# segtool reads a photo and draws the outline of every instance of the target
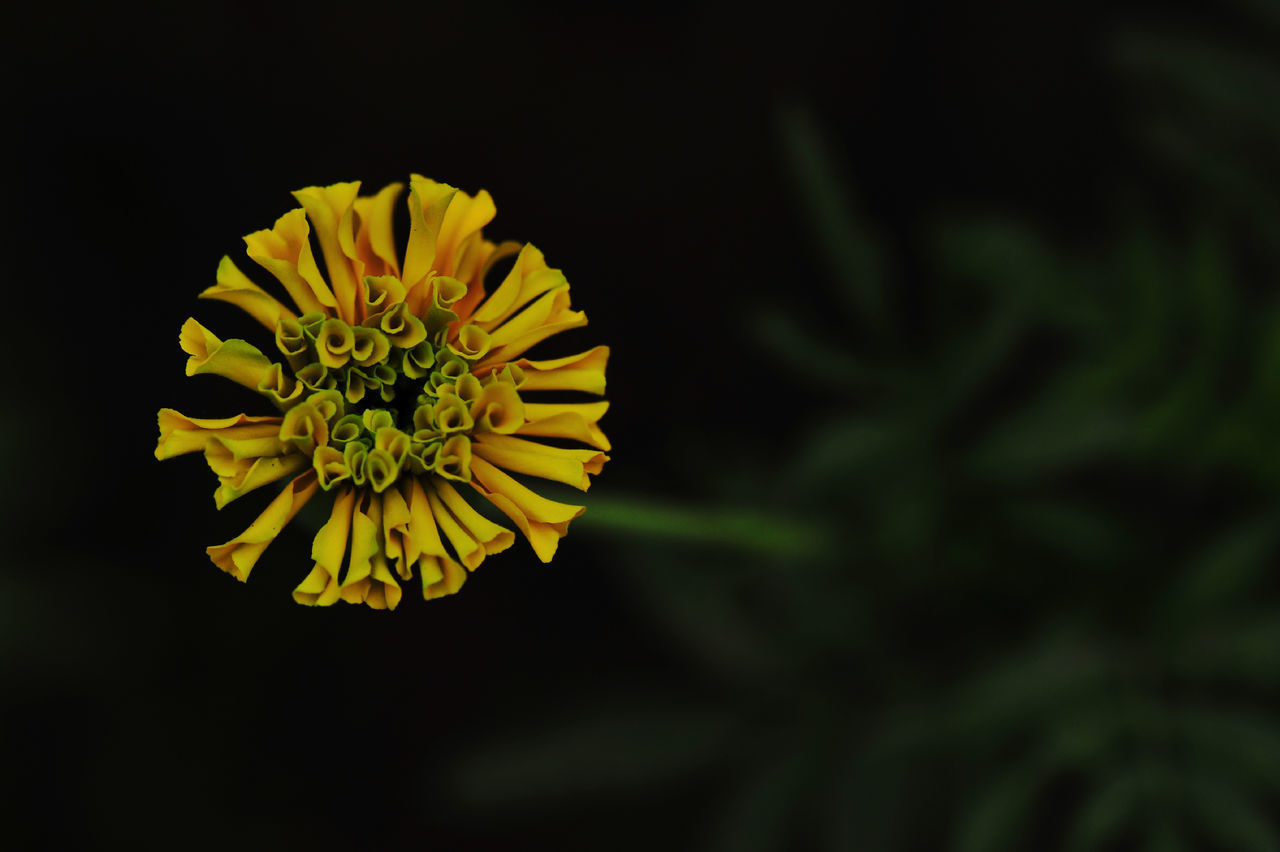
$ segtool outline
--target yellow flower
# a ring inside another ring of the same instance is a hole
[[[497,211],[487,191],[474,196],[414,174],[409,183],[410,232],[402,263],[392,235],[393,208],[404,184],[391,184],[372,196],[359,196],[359,182],[305,188],[292,194],[301,206],[245,239],[248,256],[281,284],[297,312],[245,276],[227,256],[220,261],[215,284],[199,295],[237,305],[271,332],[281,359],[274,361],[248,341],[221,338],[190,318],[179,335],[189,374],[214,373],[263,394],[279,411],[278,416],[189,417],[167,408],[159,412],[158,460],[201,450],[218,480],[217,508],[265,485],[285,485],[243,534],[206,550],[214,564],[244,582],[270,542],[319,491],[332,495],[331,515],[312,541],[313,568],[292,593],[299,603],[324,606],[340,600],[394,610],[416,569],[426,599],[454,593],[486,556],[510,548],[515,534],[482,515],[471,502],[483,497],[512,522],[543,562],[550,561],[571,520],[586,510],[539,496],[509,473],[553,480],[585,491],[606,460],[610,445],[598,425],[608,402],[536,402],[540,390],[604,394],[607,346],[555,360],[528,360],[526,350],[559,331],[587,324],[585,313],[571,310],[568,281],[531,244],[492,243],[481,234]],[[496,261],[514,256],[513,267],[490,294],[484,277]],[[589,446],[589,450],[544,444],[538,438],[566,439]]]

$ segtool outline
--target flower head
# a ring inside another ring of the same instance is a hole
[[[278,356],[271,357],[244,339],[222,339],[191,318],[179,335],[189,375],[212,372],[258,392],[279,411],[274,415],[200,419],[162,408],[157,459],[201,451],[220,483],[213,497],[218,508],[262,486],[285,484],[258,518],[240,536],[206,549],[214,564],[244,582],[265,549],[308,501],[322,494],[333,502],[328,519],[312,541],[312,569],[292,593],[299,603],[324,606],[340,600],[394,610],[416,569],[426,599],[454,593],[486,556],[511,547],[515,534],[478,511],[484,500],[512,522],[543,562],[550,561],[568,524],[585,509],[544,498],[512,477],[512,473],[554,480],[585,491],[608,457],[609,444],[598,424],[608,402],[537,402],[540,391],[604,392],[607,347],[553,360],[528,360],[525,351],[558,332],[587,324],[585,313],[570,309],[568,282],[531,244],[487,241],[481,231],[497,212],[487,191],[473,196],[414,174],[409,185],[410,232],[402,263],[392,236],[393,208],[405,186],[395,183],[370,196],[359,196],[359,182],[305,188],[292,194],[302,206],[245,238],[248,256],[282,284],[296,311],[250,280],[227,256],[218,267],[215,284],[199,295],[236,304],[270,331]],[[489,294],[485,277],[497,260],[515,257],[510,270]],[[538,439],[566,439],[589,448],[552,446]]]

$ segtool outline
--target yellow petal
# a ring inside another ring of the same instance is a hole
[[[394,242],[393,229],[394,203],[404,188],[403,183],[392,183],[382,189],[374,196],[357,197],[354,204],[359,221],[356,243],[357,254],[366,265],[366,271],[376,275],[390,273],[398,276],[400,269]],[[375,259],[380,262],[383,267],[379,269]]]
[[[371,320],[382,315],[404,300],[406,290],[400,279],[392,275],[366,276],[364,280],[364,323],[371,324]]]
[[[587,318],[585,312],[569,310],[569,287],[565,285],[547,293],[515,317],[493,331],[491,337],[492,347],[489,354],[478,363],[478,368],[510,361],[541,341],[562,331],[587,325]]]
[[[514,536],[511,531],[485,518],[460,495],[448,482],[439,479],[433,483],[433,488],[443,504],[447,507],[452,515],[467,533],[483,546],[486,554],[491,555],[507,549],[514,543]]]
[[[485,281],[488,271],[498,261],[519,253],[523,244],[513,241],[506,241],[496,245],[488,240],[477,239],[464,246],[460,253],[460,258],[456,264],[455,276],[469,284],[466,296],[455,304],[453,309],[463,322],[469,321],[476,307],[486,296]]]
[[[193,318],[189,318],[183,326],[180,335],[180,347],[191,356],[186,363],[186,375],[207,374],[220,375],[255,391],[267,377],[271,362],[255,347],[245,341],[236,339],[222,341]]]
[[[308,471],[290,482],[244,532],[226,543],[209,547],[205,550],[216,565],[242,582],[246,580],[262,553],[316,492],[318,485],[314,472]]]
[[[524,486],[482,458],[473,457],[471,461],[471,471],[474,479],[478,480],[488,491],[502,495],[512,502],[523,514],[531,520],[550,524],[566,522],[578,517],[585,511],[585,507],[561,503],[544,498]]]
[[[282,410],[287,410],[301,401],[305,386],[297,382],[293,376],[288,375],[283,372],[282,365],[277,362],[271,364],[262,380],[258,384],[257,390],[268,398],[278,407]]]
[[[304,209],[298,208],[285,214],[278,219],[272,229],[258,231],[244,238],[249,256],[279,280],[302,313],[316,312],[333,313],[328,308],[336,308],[336,300],[320,273],[310,247],[309,236],[310,232]]]
[[[419,479],[415,477],[410,479],[408,484],[410,518],[408,529],[410,535],[418,549],[425,556],[433,556],[442,557],[447,555],[437,529],[426,493]]]
[[[201,292],[198,297],[219,300],[236,305],[269,329],[274,329],[281,319],[295,319],[297,315],[253,282],[236,267],[229,257],[224,256],[219,264],[216,276],[216,284]]]
[[[515,432],[524,425],[526,418],[525,405],[512,384],[505,382],[495,381],[483,387],[468,409],[477,431],[509,434]]]
[[[452,341],[448,343],[448,348],[456,354],[469,360],[476,360],[485,356],[489,351],[492,345],[490,335],[475,324],[467,323],[458,327]]]
[[[485,548],[465,531],[443,504],[433,489],[427,492],[430,507],[439,529],[443,531],[463,565],[473,571],[484,560]]]
[[[327,491],[340,482],[350,479],[351,473],[345,464],[343,452],[332,446],[319,446],[312,456],[312,466],[317,476],[320,487]]]
[[[562,404],[524,403],[525,413],[527,422],[517,430],[517,434],[536,437],[552,437],[576,440],[605,451],[611,450],[611,445],[596,423],[610,407],[608,402]]]
[[[324,321],[316,338],[315,345],[319,362],[330,371],[343,367],[350,359],[355,340],[354,332],[350,325],[337,318],[331,318]]]
[[[411,290],[435,268],[438,236],[445,213],[457,190],[453,187],[413,174],[410,181],[410,197],[409,202],[411,225],[402,278],[407,289]],[[416,314],[418,305],[412,305]]]
[[[161,460],[187,453],[203,451],[211,437],[219,434],[238,439],[261,437],[274,434],[278,431],[282,418],[240,415],[228,418],[213,419],[188,417],[173,409],[164,408],[158,412],[159,439],[154,456]]]
[[[364,274],[363,263],[358,260],[355,245],[353,205],[359,190],[360,181],[345,183],[338,183],[325,187],[312,186],[293,192],[293,196],[304,208],[318,239],[337,306],[338,317],[354,325],[357,321],[357,282]]]
[[[388,558],[395,561],[397,574],[405,581],[412,577],[412,566],[417,562],[421,552],[409,531],[411,516],[409,506],[398,486],[387,490],[382,496],[382,512],[383,534]]]
[[[469,481],[471,477],[470,467],[472,460],[470,440],[466,435],[454,435],[442,444],[434,471],[440,476],[457,481]]]
[[[453,276],[456,270],[456,259],[458,250],[467,239],[473,237],[496,216],[496,207],[489,193],[481,189],[474,198],[459,190],[448,207],[442,220],[436,243],[436,255],[434,265],[439,274]]]
[[[530,520],[511,500],[501,494],[490,491],[474,480],[472,486],[501,511],[509,517],[530,543],[535,553],[542,562],[550,562],[558,546],[559,541],[567,531],[568,522],[550,524]]]
[[[456,593],[466,580],[467,572],[463,567],[453,560],[447,557],[424,557],[421,571],[422,575],[424,599],[432,599]],[[428,584],[428,578],[440,578]],[[430,571],[426,564],[429,560],[430,564]]]
[[[474,454],[498,466],[514,472],[561,482],[584,491],[590,487],[589,473],[598,473],[608,457],[600,451],[557,448],[504,435],[482,434],[477,436],[472,448]]]
[[[338,577],[347,549],[347,543],[351,527],[355,493],[351,488],[344,488],[335,498],[329,519],[317,533],[313,541],[311,556],[315,563],[311,573],[294,589],[293,596],[298,603],[308,605],[329,605],[337,601],[340,596]]]
[[[525,244],[521,249],[510,271],[499,286],[469,318],[486,330],[491,330],[510,317],[533,298],[559,286],[567,284],[561,271],[547,267],[542,252],[531,244]]]
[[[607,346],[598,346],[586,352],[564,358],[542,361],[532,361],[522,358],[514,363],[524,371],[524,380],[521,390],[572,390],[601,395],[606,391],[605,371],[610,351]]]
[[[372,559],[378,551],[377,535],[380,522],[381,501],[363,490],[354,504],[350,537],[351,543],[349,565],[339,589],[341,598],[351,603],[363,602],[371,586],[370,577],[373,566]]]
[[[293,407],[286,414],[280,426],[278,435],[280,440],[295,445],[302,454],[310,457],[318,447],[326,445],[329,439],[328,423],[316,406],[308,400]]]
[[[215,436],[208,443],[205,453],[211,468],[217,473],[221,470],[226,474],[219,473],[220,485],[214,494],[215,504],[219,510],[234,500],[258,488],[299,472],[309,464],[309,458],[296,453],[273,457],[247,458],[235,459],[233,452]]]

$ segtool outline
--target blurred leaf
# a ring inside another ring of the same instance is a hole
[[[763,681],[782,667],[785,658],[770,636],[752,621],[737,599],[724,588],[704,580],[687,565],[676,561],[669,567],[654,568],[663,563],[645,559],[641,566],[627,573],[632,598],[645,605],[657,628],[663,628],[680,641],[685,652],[699,659],[710,674],[739,679]]]
[[[1194,753],[1196,765],[1210,765],[1222,772],[1231,772],[1233,777],[1262,785],[1280,793],[1280,725],[1270,717],[1257,713],[1208,707],[1190,707],[1181,709],[1176,716],[1177,725]]]
[[[836,395],[848,393],[865,386],[880,387],[899,385],[906,377],[899,373],[867,365],[857,359],[846,349],[838,346],[840,338],[830,338],[813,328],[802,325],[799,319],[776,311],[756,313],[751,326],[751,333],[782,366],[792,371],[798,380]]]
[[[1038,766],[1020,766],[1004,775],[1000,780],[984,789],[962,808],[963,816],[957,829],[953,848],[958,852],[998,852],[1022,847],[1019,840],[1031,818],[1035,798],[1040,794],[1047,775]]]
[[[1061,711],[1099,686],[1112,671],[1112,665],[1104,650],[1095,648],[1068,634],[1047,636],[1010,656],[970,675],[948,708],[947,716],[954,736],[963,741],[994,732],[1007,734],[1025,725],[1046,711]]]
[[[890,322],[885,297],[884,262],[875,242],[855,214],[836,174],[836,169],[815,121],[807,111],[799,107],[780,108],[778,118],[786,164],[805,205],[818,244],[839,286],[837,293],[844,301],[851,317],[861,320],[868,331],[885,331]]]
[[[802,746],[794,746],[772,755],[758,766],[740,774],[738,784],[717,821],[717,828],[711,848],[725,852],[762,852],[793,849],[797,845],[789,821],[797,810],[813,768],[810,756]]]
[[[1185,676],[1203,678],[1210,681],[1237,680],[1259,684],[1274,684],[1280,681],[1280,613],[1271,611],[1248,615],[1238,612],[1231,612],[1224,621],[1217,621],[1183,637],[1180,647],[1172,655],[1171,662],[1175,671]]]
[[[869,467],[884,468],[900,464],[909,445],[907,430],[903,425],[890,419],[871,420],[864,417],[851,417],[816,426],[803,442],[798,453],[787,468],[787,476],[793,489],[802,490],[833,479],[848,486],[854,481],[850,478]]]
[[[1042,322],[1067,328],[1094,327],[1104,319],[1094,293],[1085,288],[1073,266],[1074,260],[1052,251],[1040,235],[1019,221],[958,219],[943,221],[934,226],[932,237],[933,254],[939,273],[947,279],[959,279],[955,286],[984,291],[999,304],[1035,315]]]
[[[1126,449],[1132,437],[1132,418],[1111,407],[1086,410],[1060,404],[1052,390],[1044,394],[1040,402],[1020,414],[1012,416],[975,447],[967,463],[977,475],[998,479],[1043,477],[1116,457]]]
[[[1109,773],[1105,781],[1091,793],[1081,807],[1068,832],[1065,847],[1070,852],[1084,852],[1103,848],[1107,841],[1115,837],[1135,819],[1142,794],[1147,784],[1146,771],[1139,769],[1125,769],[1118,772]]]
[[[1243,852],[1277,852],[1280,848],[1280,839],[1271,821],[1248,796],[1216,776],[1198,775],[1186,780],[1189,804],[1199,817],[1198,825],[1223,848]]]
[[[1187,567],[1170,585],[1160,606],[1174,623],[1181,624],[1227,604],[1241,600],[1260,577],[1270,569],[1269,558],[1275,550],[1280,530],[1280,519],[1274,511],[1224,531],[1188,560]]]
[[[588,511],[576,523],[575,529],[607,530],[611,533],[627,533],[651,539],[700,543],[760,553],[797,556],[819,551],[827,544],[825,531],[815,525],[790,518],[781,513],[768,514],[753,510],[728,507],[694,507],[632,497],[611,497],[596,494],[592,497]],[[555,489],[542,489],[550,495]]]
[[[457,767],[455,788],[464,802],[483,808],[575,799],[631,790],[687,776],[721,760],[739,728],[735,718],[721,709],[676,710],[656,707],[647,710],[628,708],[568,718],[564,726],[526,734],[518,740],[490,745],[466,755]]]
[[[1124,533],[1115,517],[1098,507],[1056,499],[1028,500],[1010,504],[1004,513],[1008,527],[1041,543],[1049,553],[1065,554],[1082,563],[1096,564],[1118,553],[1123,543]]]

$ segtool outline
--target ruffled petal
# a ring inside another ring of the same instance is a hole
[[[318,312],[329,313],[337,306],[336,299],[321,275],[315,261],[309,241],[310,230],[303,207],[290,211],[278,219],[272,229],[258,231],[245,237],[248,255],[279,280],[302,313]]]
[[[180,347],[191,356],[186,363],[186,375],[213,374],[222,376],[253,390],[259,390],[259,386],[266,378],[272,364],[257,348],[245,341],[237,339],[223,341],[193,318],[189,318],[181,329]]]
[[[350,603],[364,603],[375,583],[372,578],[374,561],[380,550],[378,538],[381,519],[381,500],[365,490],[359,493],[353,507],[350,557],[347,571],[339,588],[339,597]],[[376,583],[381,588],[381,580]]]
[[[173,409],[164,408],[158,412],[159,439],[154,456],[160,460],[192,452],[203,452],[210,438],[219,435],[238,439],[262,437],[277,433],[283,418],[277,417],[249,416],[242,414],[233,417],[216,419],[188,417]]]
[[[290,482],[272,501],[253,523],[240,535],[223,544],[207,547],[206,552],[216,565],[242,582],[246,581],[252,569],[267,547],[315,494],[318,486],[314,472],[308,471]]]
[[[219,264],[216,276],[216,284],[199,293],[200,298],[214,299],[234,304],[269,329],[275,329],[281,319],[295,319],[297,315],[253,282],[238,269],[228,256],[224,256]]]
[[[212,437],[206,446],[205,455],[211,469],[218,475],[220,484],[214,495],[215,505],[219,510],[236,499],[258,488],[299,472],[308,465],[309,459],[301,454],[293,453],[285,455],[265,457],[236,457],[236,448],[230,447],[217,437]]]
[[[313,569],[293,591],[293,597],[299,604],[327,606],[340,599],[339,574],[346,555],[356,493],[352,488],[343,488],[335,498],[330,518],[320,529],[313,540],[312,557],[315,562]]]

